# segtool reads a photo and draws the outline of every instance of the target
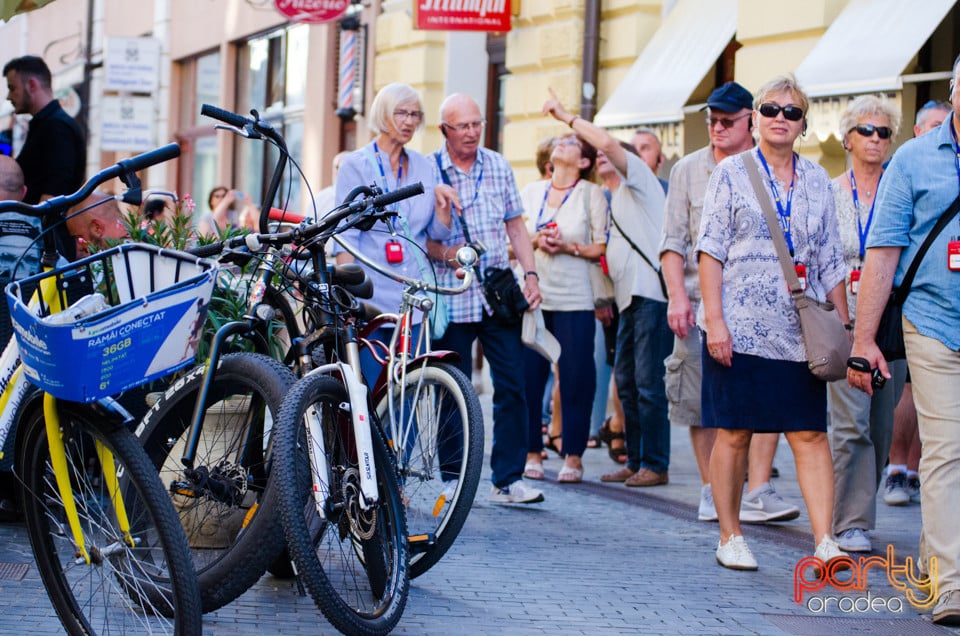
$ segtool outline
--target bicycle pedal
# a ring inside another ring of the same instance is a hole
[[[425,553],[433,549],[436,544],[434,533],[424,533],[426,534],[412,535],[408,536],[408,544],[411,556],[417,554]]]
[[[181,482],[173,481],[170,486],[170,493],[192,498],[196,498],[199,496],[197,490],[188,484]]]

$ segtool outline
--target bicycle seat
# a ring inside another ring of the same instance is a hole
[[[367,299],[372,298],[373,292],[373,284],[362,267],[355,263],[349,263],[331,266],[329,269],[330,275],[330,280],[332,284],[343,288],[356,298],[361,299]]]

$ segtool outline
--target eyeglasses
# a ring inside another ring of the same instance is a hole
[[[393,112],[394,118],[398,121],[403,121],[409,119],[415,122],[421,121],[424,115],[423,111],[417,110],[410,111],[399,109]]]
[[[454,125],[444,123],[443,126],[454,130],[459,133],[465,133],[469,131],[477,130],[478,131],[484,128],[486,121],[481,119],[480,121],[470,122]]]
[[[710,117],[706,117],[706,123],[709,129],[714,129],[719,122],[723,129],[729,129],[733,127],[737,121],[750,116],[750,113],[746,113],[737,117],[730,118]]]
[[[802,119],[804,115],[803,110],[796,106],[782,106],[771,103],[764,103],[759,106],[758,110],[763,117],[774,118],[782,111],[785,119],[792,121],[798,121]]]
[[[555,143],[557,145],[568,146],[566,145],[574,146],[572,145],[580,146],[580,142],[576,138],[572,137],[568,137],[559,140]]]
[[[847,133],[855,131],[862,136],[868,138],[873,136],[875,131],[881,140],[889,139],[892,135],[892,131],[891,128],[883,126],[879,127],[869,124],[858,124],[850,129]]]

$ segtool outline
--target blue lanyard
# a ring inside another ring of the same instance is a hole
[[[537,219],[536,228],[538,231],[542,229],[556,218],[556,216],[559,212],[560,209],[567,200],[579,183],[579,179],[572,185],[562,199],[561,202],[554,212],[553,216],[545,222],[542,221],[546,201],[551,190],[553,189],[552,182],[549,183],[545,191],[540,207]]]
[[[381,179],[382,179],[384,192],[390,192],[386,175],[377,142],[373,141],[373,147],[377,162]],[[403,169],[402,154],[399,163],[396,185],[399,188],[402,182]]]
[[[466,209],[475,205],[478,199],[480,190],[481,183],[483,175],[484,165],[481,161],[479,172],[474,186],[474,193],[470,203],[462,207],[460,211],[461,215]],[[478,152],[478,157],[480,156]]]
[[[858,192],[853,170],[851,169],[849,173],[849,177],[854,206],[856,212],[859,242],[859,257],[862,266],[865,255],[865,242],[867,234],[872,223],[876,201],[878,197],[875,195],[869,211],[867,222],[865,227],[863,226],[860,211]],[[960,177],[960,158],[958,158],[958,177]],[[879,181],[878,179],[877,190],[879,187]]]
[[[788,189],[786,207],[783,206],[772,174],[762,152],[758,147],[757,151],[762,165],[767,173],[771,189],[776,206],[780,222],[791,257],[794,256],[794,249],[791,234],[791,215],[792,201],[796,172],[796,165],[797,155],[793,152],[793,173]],[[958,161],[960,161],[960,155],[958,155]]]

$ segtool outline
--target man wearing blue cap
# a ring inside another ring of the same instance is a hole
[[[742,85],[731,81],[714,90],[708,98],[706,120],[710,141],[709,145],[681,159],[671,170],[665,210],[663,233],[659,248],[661,267],[668,291],[668,325],[675,335],[673,353],[665,360],[666,372],[665,381],[671,424],[689,427],[692,446],[702,481],[698,518],[703,521],[717,521],[709,478],[709,464],[716,429],[701,427],[700,391],[701,379],[699,335],[693,325],[700,294],[694,240],[698,233],[707,183],[719,161],[753,147],[752,124],[753,96]],[[742,500],[740,516],[744,522],[763,522],[793,519],[799,515],[799,509],[783,500],[769,483],[772,462],[778,439],[778,434],[758,434],[752,438],[749,459],[749,492]]]

